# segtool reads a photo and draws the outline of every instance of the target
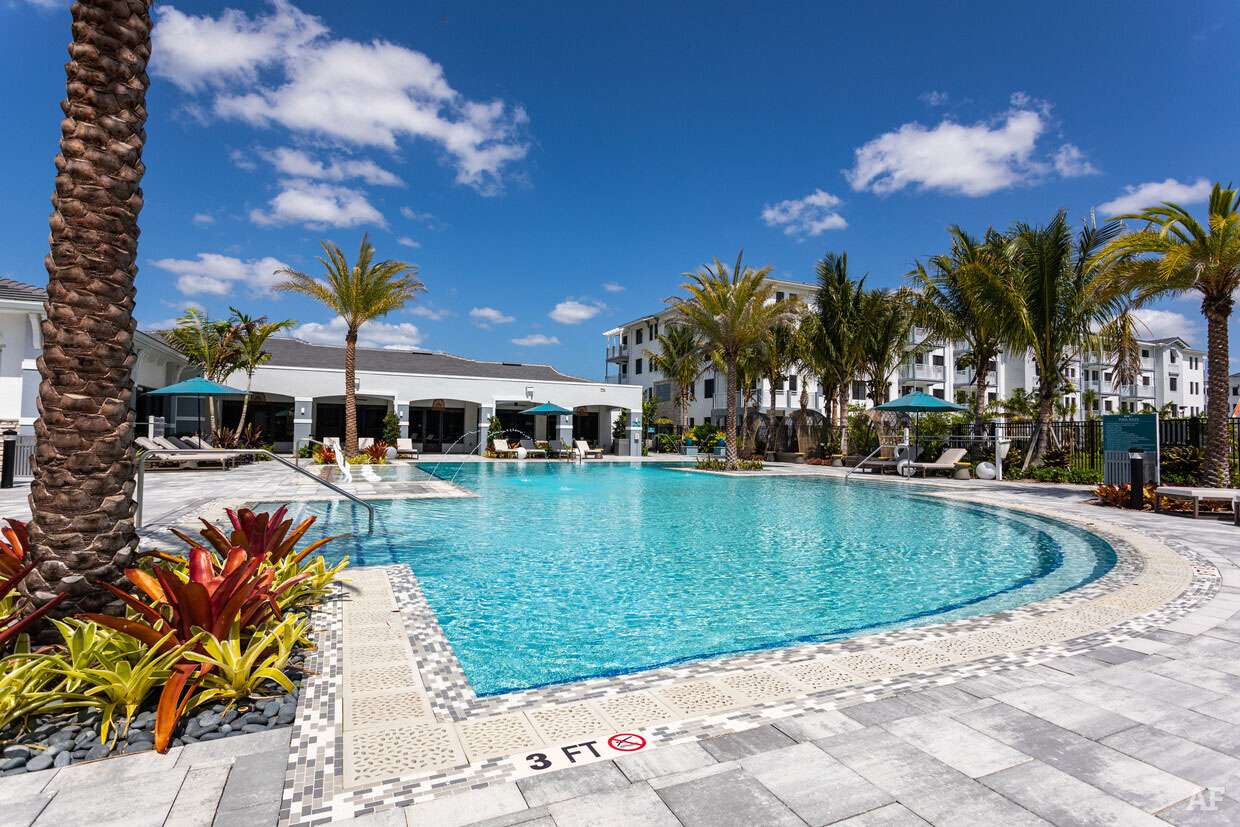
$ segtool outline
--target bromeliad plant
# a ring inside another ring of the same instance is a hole
[[[268,681],[273,682],[289,693],[295,688],[283,671],[296,647],[304,643],[308,622],[301,617],[289,617],[262,633],[254,635],[244,642],[239,625],[235,625],[226,639],[211,637],[204,639],[201,652],[187,652],[187,659],[205,666],[202,683],[203,688],[195,699],[197,705],[223,700],[231,703],[242,698],[259,696],[265,691],[264,684]]]

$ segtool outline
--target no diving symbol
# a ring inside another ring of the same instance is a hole
[[[608,745],[612,748],[619,751],[636,751],[642,749],[647,743],[644,737],[636,734],[628,733],[619,733],[608,738]]]

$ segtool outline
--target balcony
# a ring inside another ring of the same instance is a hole
[[[954,384],[959,387],[968,386],[974,384],[975,372],[973,369],[954,370]],[[995,371],[993,370],[987,372],[986,386],[993,388],[997,386],[997,376]]]
[[[915,381],[943,382],[945,377],[945,367],[941,365],[905,363],[900,366],[899,376],[900,382]]]
[[[606,361],[611,362],[626,362],[629,357],[629,345],[611,345],[607,347]]]
[[[1155,385],[1123,384],[1115,391],[1121,400],[1127,398],[1134,398],[1151,399],[1155,397]]]

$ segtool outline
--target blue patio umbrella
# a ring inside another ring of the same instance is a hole
[[[535,415],[557,416],[564,415],[572,415],[573,411],[564,408],[549,402],[523,411],[522,414]],[[548,428],[548,439],[551,438]]]
[[[198,414],[199,424],[198,435],[201,436],[202,414],[202,397],[247,396],[246,391],[222,385],[200,377],[196,377],[153,391],[149,391],[146,395],[175,396],[193,396],[198,398]]]
[[[914,391],[895,400],[875,406],[876,410],[913,413],[915,422],[915,444],[919,439],[919,418],[921,413],[968,411],[968,407],[919,391]],[[916,459],[916,455],[911,458]]]

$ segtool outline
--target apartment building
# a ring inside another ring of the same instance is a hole
[[[1061,402],[1073,418],[1084,418],[1086,397],[1091,400],[1095,414],[1161,409],[1174,404],[1177,415],[1197,415],[1205,410],[1205,353],[1178,336],[1140,341],[1140,376],[1116,386],[1112,359],[1096,355],[1080,355],[1067,368],[1067,385]],[[634,384],[653,391],[665,404],[660,413],[678,420],[672,383],[650,368],[650,352],[658,352],[657,337],[676,316],[676,311],[669,307],[606,331],[606,383]],[[959,343],[943,343],[921,348],[929,332],[916,328],[908,341],[909,357],[889,378],[892,397],[918,390],[940,398],[958,400],[974,390],[974,368],[964,359],[968,350]],[[784,377],[771,392],[768,381],[762,380],[751,398],[761,412],[787,413],[799,409],[802,388],[806,390],[810,408],[823,413],[828,402],[816,376],[799,373]],[[988,402],[1007,399],[1019,388],[1031,393],[1037,390],[1039,373],[1036,363],[1028,353],[1003,353],[989,365],[985,395]],[[695,382],[687,414],[690,425],[709,422],[722,425],[726,413],[725,374],[710,368]],[[815,284],[772,278],[776,299],[798,297],[812,307]],[[856,379],[849,390],[851,403],[868,406],[866,381]]]

